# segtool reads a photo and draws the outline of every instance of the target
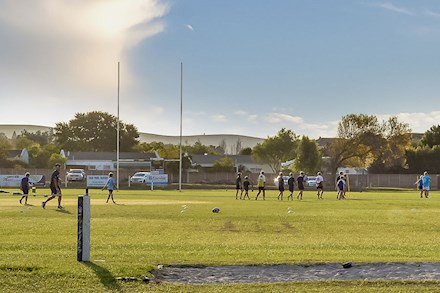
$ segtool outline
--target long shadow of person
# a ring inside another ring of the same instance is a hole
[[[119,291],[121,291],[121,288],[112,274],[107,269],[96,264],[92,262],[82,262],[84,265],[92,269],[99,278],[101,283],[108,289]]]
[[[73,213],[69,211],[64,209],[59,209],[55,210],[56,212],[66,214],[71,214]]]

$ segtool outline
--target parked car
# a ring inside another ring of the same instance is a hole
[[[132,176],[130,178],[130,182],[133,183],[144,183],[146,182],[148,177],[150,174],[150,172],[137,172]]]
[[[67,173],[67,181],[82,181],[86,179],[86,174],[83,169],[70,169]]]
[[[316,178],[316,176],[307,176],[306,178],[306,182],[305,180],[307,186],[313,186],[313,187],[317,185]]]

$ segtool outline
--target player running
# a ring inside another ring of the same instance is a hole
[[[60,185],[61,181],[59,177],[60,173],[60,169],[61,165],[59,163],[55,164],[55,169],[51,176],[51,184],[50,182],[51,195],[46,201],[42,202],[42,206],[44,209],[47,202],[48,202],[56,197],[58,197],[58,209],[63,209],[62,205],[61,207],[62,195]]]

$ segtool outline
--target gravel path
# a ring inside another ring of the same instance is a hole
[[[153,273],[155,281],[160,282],[197,284],[232,283],[250,283],[308,281],[343,280],[440,280],[440,263],[408,263],[387,263],[353,264],[350,268],[345,268],[340,264],[285,265],[266,265],[220,266],[159,266]]]

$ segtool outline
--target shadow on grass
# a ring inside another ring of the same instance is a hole
[[[73,214],[69,211],[64,209],[57,209],[56,212],[67,214]]]
[[[81,263],[95,271],[94,272],[99,278],[101,283],[108,289],[120,291],[122,289],[121,288],[112,274],[107,269],[96,264],[92,262],[83,262]]]

